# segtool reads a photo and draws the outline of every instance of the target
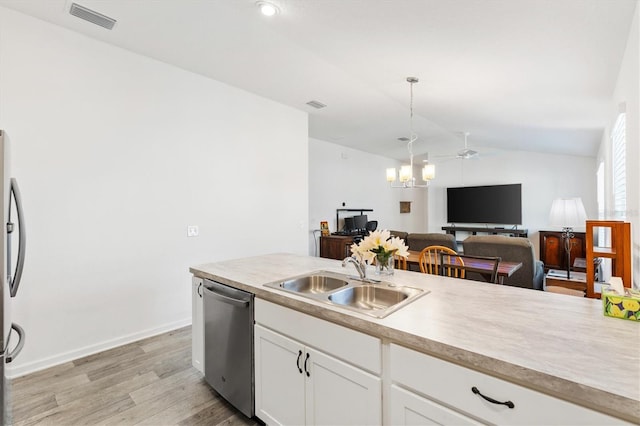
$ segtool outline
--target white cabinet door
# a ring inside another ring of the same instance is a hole
[[[256,324],[254,329],[255,345],[255,404],[256,416],[268,424],[301,425],[305,423],[305,405],[304,382],[306,376],[303,371],[304,359],[304,345],[273,332]]]
[[[303,368],[307,377],[305,386],[306,402],[306,425],[381,425],[381,379],[349,364],[343,362],[314,349],[306,348],[305,363]]]
[[[395,385],[391,385],[390,406],[390,422],[394,425],[466,425],[479,425],[481,424],[457,412]]]
[[[192,279],[192,365],[204,375],[204,330],[203,307],[203,279],[194,277]]]
[[[329,424],[352,425],[381,425],[381,382],[380,378],[325,354],[256,324],[254,333],[255,337],[255,394],[256,416],[268,424],[297,425],[325,425]]]

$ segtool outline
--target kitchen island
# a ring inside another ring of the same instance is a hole
[[[400,271],[384,281],[424,289],[428,293],[382,320],[263,285],[322,270],[355,275],[353,267],[342,268],[340,261],[287,254],[273,254],[263,256],[219,262],[196,266],[190,269],[195,277],[209,279],[253,293],[266,308],[279,305],[310,317],[380,339],[382,349],[380,375],[383,399],[404,373],[393,373],[393,357],[397,354],[408,363],[424,354],[431,364],[474,374],[478,373],[530,391],[536,395],[550,396],[553,401],[566,402],[633,423],[640,423],[640,329],[637,323],[603,316],[600,301],[513,287]],[[474,419],[479,419],[477,413],[464,411],[468,408],[453,406]],[[384,424],[391,421],[382,405]],[[415,376],[431,374],[424,369],[418,369]],[[427,392],[417,388],[418,396],[423,397]],[[386,368],[390,358],[392,374]],[[451,408],[447,401],[438,400]],[[594,423],[603,420],[597,417]]]

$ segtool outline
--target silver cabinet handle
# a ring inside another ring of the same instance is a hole
[[[12,362],[15,358],[21,351],[24,345],[25,339],[25,333],[23,328],[16,323],[12,323],[10,327],[18,333],[19,340],[15,348],[10,353],[6,355],[5,360],[6,364]]]
[[[204,297],[203,296],[202,290],[203,284],[204,283],[200,282],[197,289],[197,292],[200,298]]]
[[[10,284],[10,293],[11,297],[15,297],[19,287],[24,266],[26,242],[26,232],[20,192],[17,182],[15,178],[11,178],[10,183],[10,192],[12,193],[15,200],[19,227],[18,255],[15,274],[13,279]],[[7,223],[8,235],[13,231],[13,224]],[[10,263],[6,267],[11,268]]]

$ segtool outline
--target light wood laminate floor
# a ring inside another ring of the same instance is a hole
[[[109,350],[12,380],[13,424],[17,426],[40,425],[257,425],[256,419],[248,419],[232,407],[205,383],[203,375],[191,366],[191,326],[177,330]]]

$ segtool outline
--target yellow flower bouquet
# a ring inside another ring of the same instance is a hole
[[[375,259],[377,273],[391,275],[394,269],[394,256],[408,257],[408,249],[403,240],[397,237],[391,237],[389,230],[373,231],[358,244],[354,243],[351,247],[351,254],[361,262],[365,262],[372,264]]]

